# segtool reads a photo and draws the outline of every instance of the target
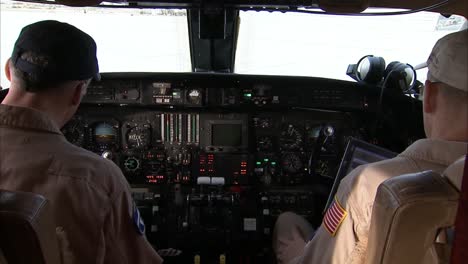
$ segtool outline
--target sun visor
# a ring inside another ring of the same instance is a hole
[[[103,2],[102,0],[55,0],[56,3],[69,6],[81,7],[92,6],[96,6]]]
[[[327,12],[332,13],[359,13],[365,10],[369,7],[369,0],[350,0],[346,1],[340,0],[318,0],[318,4],[321,9]]]

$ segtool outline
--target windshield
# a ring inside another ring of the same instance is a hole
[[[93,37],[97,43],[100,72],[191,72],[191,66],[187,19],[185,10],[165,10],[97,8],[93,7],[79,8],[74,8],[57,5],[45,5],[7,1],[0,1],[1,8],[0,23],[0,38],[1,42],[0,59],[2,67],[1,76],[1,86],[5,88],[10,87],[3,70],[3,67],[10,56],[16,39],[24,26],[42,20],[56,20],[69,23],[81,29]]]
[[[406,15],[384,16],[351,16],[321,15],[297,13],[276,13],[246,11],[240,13],[240,25],[235,67],[235,73],[312,76],[346,80],[352,80],[346,73],[347,65],[357,63],[359,59],[366,55],[371,55],[383,57],[388,65],[391,61],[398,61],[415,66],[426,61],[433,46],[438,39],[449,33],[460,30],[466,21],[463,17],[455,16],[447,18],[435,13],[423,12]],[[418,80],[425,82],[427,69],[417,71]]]
[[[239,33],[236,54],[235,73],[277,75],[312,76],[345,80],[352,80],[346,73],[347,66],[358,62],[360,58],[366,55],[382,56],[388,64],[393,61],[408,63],[414,66],[426,61],[427,57],[436,41],[442,36],[461,29],[467,23],[465,18],[457,16],[446,18],[436,13],[422,12],[408,15],[363,17],[293,13],[241,11]],[[185,10],[169,9],[95,8],[97,7],[74,8],[57,5],[46,5],[0,0],[1,5],[0,28],[0,61],[2,68],[10,55],[15,41],[22,27],[28,24],[41,20],[52,19],[70,23],[90,34],[97,41],[100,72],[189,72],[192,68],[190,54],[187,14]],[[417,71],[418,80],[425,82],[427,69]],[[0,74],[2,87],[10,87],[3,70]]]

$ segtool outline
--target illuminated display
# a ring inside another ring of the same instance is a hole
[[[212,124],[212,145],[217,146],[229,146],[234,147],[242,145],[242,124]]]
[[[110,124],[104,123],[100,123],[95,127],[94,134],[96,143],[101,144],[110,144],[114,142],[116,138],[116,132],[114,128]]]

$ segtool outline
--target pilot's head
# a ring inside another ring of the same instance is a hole
[[[427,61],[428,69],[428,74],[424,92],[424,100],[423,104],[424,116],[424,124],[427,137],[431,138],[455,141],[468,141],[468,71],[467,67],[468,61],[468,30],[462,31],[450,34],[440,39],[435,45]]]
[[[74,114],[91,80],[100,78],[96,53],[96,43],[88,34],[69,24],[49,20],[34,23],[23,28],[16,42],[11,56],[5,68],[7,77],[11,82],[10,92],[2,103],[33,108],[47,112],[61,127]]]

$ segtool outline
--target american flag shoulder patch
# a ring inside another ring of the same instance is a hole
[[[323,223],[324,228],[333,236],[335,236],[335,235],[345,218],[346,218],[347,214],[346,210],[342,207],[335,195],[335,198],[333,202],[327,211],[324,218]]]

